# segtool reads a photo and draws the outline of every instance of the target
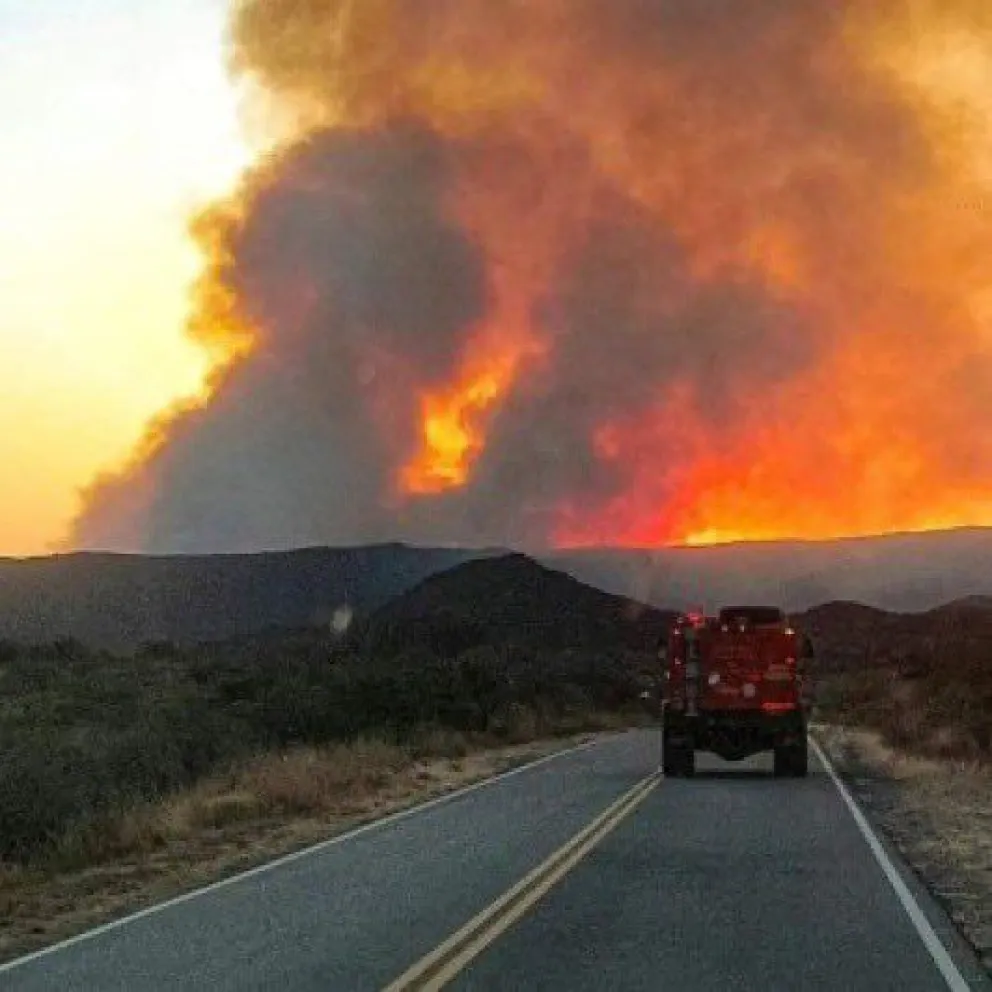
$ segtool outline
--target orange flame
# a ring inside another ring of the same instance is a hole
[[[507,391],[512,382],[518,358],[510,352],[480,361],[478,370],[468,371],[462,379],[446,390],[434,393],[428,392],[422,398],[422,446],[411,461],[402,468],[400,478],[405,493],[419,495],[435,493],[465,485],[473,464],[485,445],[484,421],[486,415]]]
[[[855,0],[789,5],[741,4],[751,34],[742,40],[697,14],[646,13],[653,5],[629,5],[654,24],[642,33],[623,4],[537,0],[530,4],[475,0],[411,4],[398,0],[242,0],[234,22],[237,62],[294,114],[299,132],[318,126],[386,127],[399,117],[423,121],[451,147],[454,166],[446,206],[478,248],[489,276],[489,311],[465,334],[449,379],[418,382],[404,415],[416,418],[412,450],[396,451],[391,477],[401,496],[426,496],[467,488],[488,447],[495,418],[543,361],[553,366],[559,341],[536,313],[590,225],[591,193],[605,190],[675,242],[695,291],[742,286],[796,316],[796,335],[814,358],[779,375],[765,374],[732,328],[707,350],[706,314],[692,327],[677,326],[659,297],[645,305],[658,319],[636,333],[685,338],[703,367],[669,369],[633,399],[617,394],[615,411],[592,429],[591,454],[613,485],[560,500],[553,537],[558,543],[648,545],[791,537],[821,538],[992,522],[992,446],[982,427],[992,389],[992,224],[992,128],[986,102],[992,79],[992,12],[987,0]],[[195,335],[227,355],[249,353],[255,340],[233,294],[223,291],[224,226],[239,223],[233,207],[202,222],[212,265],[200,289]],[[622,258],[629,270],[663,281],[666,258]],[[684,37],[701,49],[697,60],[681,50],[679,16],[692,22]]]
[[[548,0],[523,7],[467,0],[453,8],[431,6],[438,45],[420,50],[421,25],[400,2],[365,3],[328,3],[319,8],[343,58],[333,79],[319,66],[322,49],[309,41],[298,48],[309,68],[283,62],[242,24],[255,65],[298,106],[333,107],[332,117],[368,123],[400,112],[420,116],[458,143],[497,133],[526,149],[529,170],[483,152],[463,154],[451,207],[485,252],[496,292],[491,314],[466,344],[453,381],[428,385],[419,394],[419,446],[398,472],[398,489],[410,495],[464,487],[487,444],[487,428],[537,354],[554,362],[554,349],[530,312],[549,284],[561,250],[583,229],[588,190],[596,174],[641,205],[686,248],[691,274],[702,283],[758,278],[770,295],[799,307],[819,357],[816,367],[774,384],[742,379],[732,385],[741,416],[725,429],[708,424],[704,382],[667,384],[649,408],[599,425],[594,456],[622,479],[621,491],[606,501],[562,500],[555,537],[561,542],[692,543],[791,536],[824,537],[992,520],[984,471],[962,467],[975,456],[960,425],[974,415],[949,384],[990,370],[989,279],[977,260],[990,257],[992,242],[985,216],[947,207],[992,196],[992,167],[980,175],[979,160],[992,149],[983,85],[992,75],[992,23],[985,0],[849,1],[812,31],[801,16],[771,18],[751,54],[729,47],[718,64],[655,60],[646,74],[615,49],[598,48],[595,6]],[[930,163],[886,182],[884,142],[871,162],[843,148],[843,135],[871,133],[871,116],[886,100],[902,108],[931,146]],[[826,91],[856,93],[840,143],[805,126],[788,75],[798,70]],[[829,178],[844,201],[817,203],[817,187],[791,186],[791,177],[805,173]],[[542,123],[564,121],[580,152],[563,152]],[[741,83],[736,92],[712,90],[704,75],[709,69]],[[284,2],[246,8],[276,22]],[[281,20],[313,34],[314,23],[284,13]],[[822,36],[816,53],[803,49],[809,35]],[[982,395],[972,381],[964,396]]]

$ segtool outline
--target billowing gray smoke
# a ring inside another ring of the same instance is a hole
[[[845,485],[809,492],[809,526],[832,514],[838,528],[886,529],[877,478],[862,476],[864,450],[893,423],[927,472],[939,457],[917,395],[898,370],[912,366],[935,333],[928,321],[942,313],[945,347],[964,335],[940,307],[947,286],[905,286],[911,259],[888,260],[892,217],[905,221],[904,201],[943,182],[908,104],[845,48],[844,18],[836,3],[535,2],[532,6],[489,0],[353,3],[343,0],[252,0],[235,7],[234,62],[301,120],[296,137],[246,175],[238,191],[204,223],[205,287],[190,322],[202,340],[224,330],[211,326],[219,298],[250,341],[217,372],[208,401],[172,412],[155,425],[130,466],[92,486],[72,539],[79,546],[152,551],[213,551],[396,539],[537,547],[570,532],[599,540],[680,538],[697,525],[726,526],[720,503],[702,513],[700,477],[752,495],[768,512],[822,472]],[[535,343],[492,397],[465,416],[482,444],[465,462],[465,480],[427,492],[403,491],[400,469],[431,445],[423,398],[457,384],[466,354],[486,335],[490,352],[502,341]],[[960,500],[973,479],[943,471],[949,500]],[[889,506],[903,526],[920,511],[920,501]],[[850,356],[863,355],[865,376],[838,378]],[[835,445],[832,439],[856,423],[866,436]],[[972,377],[968,395],[989,384],[984,374]],[[871,400],[884,380],[888,406]]]

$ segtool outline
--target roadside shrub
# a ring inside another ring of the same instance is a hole
[[[444,620],[436,624],[356,625],[344,637],[312,632],[182,649],[166,642],[146,645],[131,658],[116,658],[71,641],[6,652],[0,714],[0,859],[27,863],[55,855],[67,862],[97,855],[98,850],[151,849],[157,841],[137,811],[146,803],[190,788],[237,762],[268,751],[333,754],[337,744],[348,743],[346,780],[370,789],[384,766],[383,747],[392,754],[461,757],[483,742],[519,742],[597,725],[597,713],[607,707],[620,713],[640,688],[635,668],[651,661],[630,651],[542,650],[530,640],[499,639],[476,625]],[[265,769],[264,803],[312,809],[313,797],[336,789],[325,766],[294,759]],[[205,799],[198,823],[218,825],[248,813],[237,805],[212,804]],[[123,819],[131,824],[129,835],[114,837],[105,823]],[[360,762],[367,761],[370,778],[360,775]],[[312,772],[317,778],[310,793],[305,778]]]

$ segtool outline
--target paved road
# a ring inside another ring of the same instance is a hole
[[[774,780],[764,759],[733,767],[703,758],[696,780],[661,780],[525,914],[471,959],[448,987],[462,990],[747,989],[940,990],[949,988],[828,775],[816,765],[808,780]],[[351,992],[382,989],[562,847],[658,766],[657,733],[643,731],[612,737],[370,830],[0,972],[0,989],[21,992],[47,990],[339,990]],[[950,952],[969,981],[974,964],[951,937]],[[947,924],[924,897],[921,904],[939,933]],[[977,978],[971,988],[992,988]]]

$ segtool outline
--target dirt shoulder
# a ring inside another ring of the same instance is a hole
[[[828,726],[817,728],[816,735],[860,803],[903,854],[904,858],[941,904],[974,947],[984,966],[992,972],[992,768],[986,765],[911,757],[886,745],[878,733],[866,730]]]
[[[165,800],[125,811],[67,847],[53,863],[31,869],[0,862],[0,962],[5,962],[114,919],[310,845],[395,812],[601,735],[594,733],[579,734],[496,748],[470,749],[469,753],[411,759],[409,754],[376,741],[265,756]]]

